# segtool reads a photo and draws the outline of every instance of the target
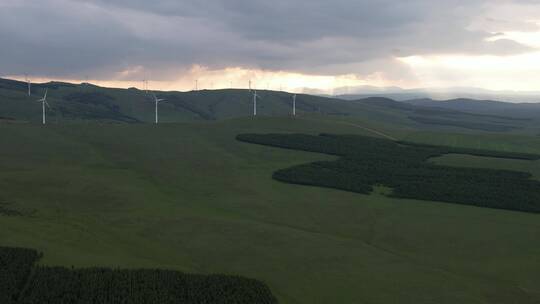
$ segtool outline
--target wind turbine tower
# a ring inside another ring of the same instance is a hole
[[[143,82],[143,89],[147,95],[148,93],[148,80],[144,79]]]
[[[254,90],[253,99],[253,116],[257,116],[257,99],[261,99],[260,98],[258,95],[256,90]]]
[[[157,125],[159,123],[158,108],[158,104],[165,101],[165,99],[159,99],[154,93],[153,95],[155,103],[155,124]]]
[[[296,116],[296,97],[297,97],[295,93],[293,96],[293,117]]]
[[[45,106],[47,106],[50,110],[50,106],[47,101],[47,97],[48,89],[46,89],[44,97],[36,101],[43,103],[42,104],[42,124],[45,125],[46,123],[46,117]]]
[[[26,74],[25,76],[28,87],[28,96],[31,96],[31,82],[28,76]]]

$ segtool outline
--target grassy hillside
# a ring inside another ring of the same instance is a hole
[[[457,98],[459,99],[444,100],[440,101],[431,99],[413,99],[404,101],[405,103],[413,105],[446,109],[479,114],[501,116],[511,116],[519,118],[529,118],[538,117],[540,114],[540,106],[537,102],[529,103],[513,103],[489,100],[478,100],[463,98]]]
[[[51,123],[68,121],[87,120],[126,122],[154,122],[154,113],[153,92],[147,92],[134,89],[115,89],[99,87],[92,85],[79,85],[60,83],[34,84],[33,89],[33,96],[28,96],[25,83],[10,80],[0,79],[0,117],[32,122],[41,122],[41,106],[35,101],[43,96],[45,89],[49,88],[49,102],[53,108],[47,112]],[[229,118],[251,116],[253,112],[252,94],[249,90],[233,89],[224,90],[181,92],[156,92],[159,98],[163,98],[168,101],[160,105],[161,122],[209,121]],[[355,113],[366,107],[361,105],[350,104],[340,100],[300,94],[297,98],[297,111],[298,115],[311,114],[322,114],[338,116],[350,115]],[[258,92],[261,98],[258,104],[258,113],[262,116],[289,116],[292,112],[292,95],[287,92],[263,91]]]
[[[537,104],[514,104],[502,102],[471,100],[456,100],[444,101],[422,100],[414,100],[402,102],[398,102],[390,99],[377,97],[373,97],[355,101],[381,108],[389,108],[398,111],[407,116],[408,120],[412,121],[416,123],[415,127],[420,128],[448,131],[455,130],[466,130],[475,132],[510,133],[533,133],[538,132],[540,124],[540,106]]]
[[[510,107],[519,111],[498,111],[502,103],[488,104],[478,101],[479,105],[484,106],[488,112],[481,113],[469,106],[462,110],[431,104],[409,104],[384,98],[368,98],[355,101],[351,101],[300,94],[297,99],[297,112],[300,117],[312,117],[366,124],[380,124],[396,129],[419,129],[449,132],[469,132],[525,134],[540,134],[540,111],[531,111],[528,105],[514,105]],[[80,85],[53,82],[33,85],[33,95],[28,97],[26,83],[0,78],[0,122],[20,122],[41,123],[41,107],[37,101],[44,93],[45,89],[49,88],[49,102],[52,108],[47,110],[48,121],[52,124],[79,122],[149,123],[154,121],[154,107],[152,93],[133,89],[113,89],[84,84]],[[157,96],[168,101],[159,105],[160,121],[164,123],[181,122],[204,122],[251,116],[253,112],[252,93],[247,90],[231,89],[223,90],[180,92],[156,92]],[[258,112],[259,116],[288,117],[292,113],[292,96],[289,92],[263,91],[258,92],[262,98],[258,103]],[[491,107],[499,112],[491,113]],[[525,117],[521,113],[529,113]]]
[[[150,125],[144,124],[82,124],[38,126],[31,124],[0,124],[0,204],[5,210],[20,211],[16,216],[0,215],[0,245],[36,248],[46,254],[42,264],[81,267],[167,268],[194,273],[220,273],[246,276],[266,282],[281,303],[536,303],[540,302],[539,215],[439,203],[393,199],[378,194],[364,195],[334,190],[291,185],[274,181],[271,177],[275,170],[313,161],[336,159],[331,156],[252,145],[235,141],[236,134],[293,132],[316,134],[321,132],[376,135],[368,129],[374,128],[396,138],[436,144],[447,139],[455,146],[471,146],[481,143],[486,148],[540,154],[540,137],[493,135],[442,135],[403,128],[398,131],[381,123],[373,122],[358,126],[353,117],[339,119],[326,117],[304,119],[276,118],[239,119],[208,123]]]

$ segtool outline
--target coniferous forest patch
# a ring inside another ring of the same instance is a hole
[[[501,158],[533,160],[540,159],[538,155],[424,145],[392,141],[384,139],[352,135],[337,135],[323,134],[316,136],[301,134],[241,134],[236,137],[240,141],[289,149],[308,151],[340,156],[337,161],[323,161],[300,165],[277,171],[272,175],[274,179],[289,183],[326,187],[366,194],[372,193],[374,185],[381,185],[392,188],[391,197],[454,203],[501,209],[540,213],[540,182],[532,180],[529,173],[492,169],[464,168],[436,165],[428,162],[429,158],[450,154],[465,154]]]
[[[266,285],[259,281],[238,276],[224,275],[210,275],[188,274],[176,271],[155,269],[121,269],[99,268],[76,269],[72,268],[38,266],[34,264],[43,256],[35,250],[19,248],[0,247],[0,304],[40,304],[44,303],[67,304],[83,303],[88,304],[142,303],[171,304],[175,303],[196,304],[276,304],[277,300]]]

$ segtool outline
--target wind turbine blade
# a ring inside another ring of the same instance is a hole
[[[43,99],[46,100],[48,91],[48,88],[47,88]]]
[[[47,101],[44,101],[48,108],[51,109],[51,107],[48,103]]]

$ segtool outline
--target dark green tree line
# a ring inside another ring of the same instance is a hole
[[[59,267],[33,266],[40,256],[35,250],[0,247],[0,303],[5,304],[137,304],[254,304],[276,304],[277,300],[265,284],[256,280],[230,275],[206,275],[188,274],[176,271],[153,269],[121,269],[99,268],[78,269]]]
[[[531,160],[540,159],[538,155],[424,145],[360,136],[323,134],[316,136],[301,134],[242,134],[236,138],[241,141],[283,148],[322,153],[341,156],[337,161],[316,162],[279,170],[272,175],[274,179],[289,183],[327,187],[367,194],[372,193],[374,185],[382,185],[393,188],[392,197],[446,202],[529,212],[540,212],[540,182],[532,180],[528,173],[492,169],[462,168],[436,165],[428,162],[430,158],[450,153],[502,158]]]

